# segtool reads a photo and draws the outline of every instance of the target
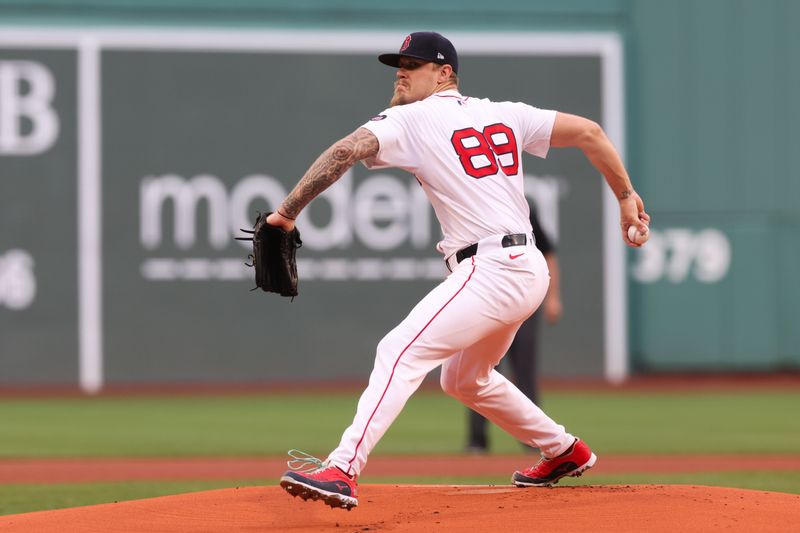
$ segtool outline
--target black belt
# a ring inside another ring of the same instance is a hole
[[[501,246],[505,248],[513,246],[518,246],[527,244],[528,235],[523,233],[521,234],[508,234],[502,237]],[[475,255],[478,250],[478,243],[476,242],[456,252],[455,256],[457,263],[459,263],[464,260]]]

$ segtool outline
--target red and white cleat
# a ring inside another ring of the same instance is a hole
[[[552,486],[565,476],[577,477],[595,464],[597,457],[582,440],[576,439],[572,446],[565,452],[557,457],[549,459],[543,457],[536,465],[522,471],[515,472],[512,477],[512,482],[515,486],[524,487]]]

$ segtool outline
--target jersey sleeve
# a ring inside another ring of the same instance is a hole
[[[407,117],[401,108],[391,108],[385,110],[365,123],[362,127],[367,129],[375,135],[379,142],[379,149],[377,155],[362,161],[367,168],[374,169],[395,167],[414,172],[413,164],[416,160],[409,131]]]
[[[515,104],[522,140],[522,149],[527,152],[538,157],[545,158],[549,150],[551,136],[556,116],[556,111],[540,109],[526,104],[518,103]]]

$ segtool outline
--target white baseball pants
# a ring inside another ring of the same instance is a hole
[[[549,283],[549,273],[542,253],[532,244],[501,248],[502,235],[480,240],[477,254],[462,261],[444,281],[423,298],[400,324],[385,336],[378,345],[375,364],[366,389],[361,396],[353,422],[345,431],[339,445],[328,457],[329,461],[349,474],[360,474],[371,451],[399,414],[407,401],[428,373],[441,363],[441,386],[445,392],[481,414],[522,442],[540,448],[546,457],[558,456],[572,444],[574,437],[550,418],[507,379],[494,369],[505,354],[522,322],[532,314],[544,299]]]

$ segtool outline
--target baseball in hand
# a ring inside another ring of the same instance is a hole
[[[649,238],[649,231],[646,231],[643,233],[639,231],[636,225],[631,225],[628,230],[628,237],[630,241],[636,244],[641,245],[647,242]]]

